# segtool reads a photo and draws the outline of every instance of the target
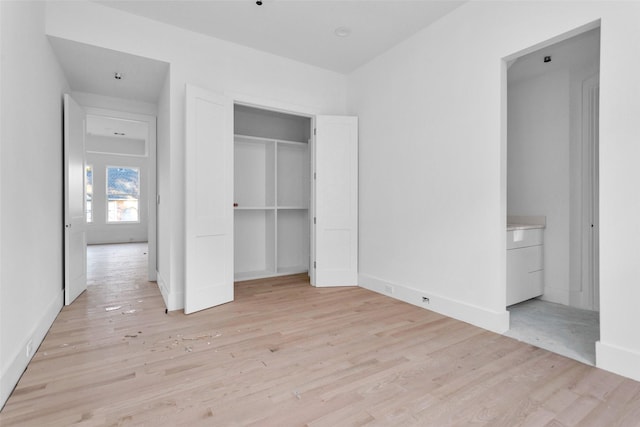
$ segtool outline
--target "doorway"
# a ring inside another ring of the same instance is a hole
[[[511,320],[511,328],[507,335],[591,364],[595,364],[595,341],[599,340],[598,241],[598,126],[600,29],[592,26],[543,48],[512,58],[507,64],[507,226],[507,295],[522,295],[521,299],[506,298]],[[538,234],[536,239],[528,240],[533,231]],[[528,287],[526,292],[519,291],[524,287]]]
[[[146,273],[148,280],[155,281],[159,268],[157,260],[157,226],[156,119],[161,101],[164,102],[169,91],[169,64],[164,62],[55,37],[47,36],[69,85],[69,92],[82,112],[83,123],[78,134],[85,137],[81,145],[87,145],[87,149],[83,148],[82,171],[78,180],[82,204],[80,211],[84,213],[83,228],[89,231],[89,243],[108,243],[138,241],[148,241],[148,262]],[[83,266],[86,274],[86,258],[81,262],[75,262],[67,255],[67,265]],[[78,252],[86,255],[86,249]],[[86,248],[86,239],[81,246]],[[86,288],[86,278],[82,283]]]
[[[155,281],[157,272],[156,223],[156,120],[154,116],[87,107],[86,112],[85,157],[85,181],[87,240],[88,245],[143,242],[148,244],[147,276],[149,281]]]
[[[312,118],[235,104],[234,111],[234,273],[236,281],[310,272],[311,200],[312,189],[311,174]]]

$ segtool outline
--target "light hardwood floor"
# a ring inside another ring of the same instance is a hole
[[[59,315],[0,416],[1,426],[131,425],[286,426],[412,425],[423,426],[473,425],[504,426],[640,425],[640,384],[523,343],[359,288],[312,288],[304,275],[237,283],[235,302],[187,316],[179,312],[166,312],[156,284],[145,282],[146,262],[144,246],[106,247],[94,257],[89,289]],[[114,269],[103,259],[109,257],[120,266]]]

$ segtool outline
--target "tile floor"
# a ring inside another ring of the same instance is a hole
[[[527,343],[565,356],[590,365],[595,365],[595,343],[599,338],[599,312],[584,310],[544,301],[533,299],[506,308],[510,313],[510,329],[505,335]]]

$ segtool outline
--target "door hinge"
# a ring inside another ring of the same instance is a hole
[[[314,172],[313,175],[313,179],[316,180],[316,172]]]
[[[314,128],[314,135],[317,135],[317,128]]]
[[[316,261],[314,261],[313,268],[316,269]]]
[[[316,217],[313,218],[313,223],[316,224]]]

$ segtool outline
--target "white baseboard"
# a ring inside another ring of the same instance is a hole
[[[48,331],[62,308],[64,303],[64,291],[61,290],[59,294],[51,301],[36,324],[31,333],[24,337],[23,341],[7,365],[5,370],[1,373],[0,382],[0,409],[3,407],[28,365],[36,351],[41,344]],[[26,352],[29,341],[31,341],[31,353],[28,357]]]
[[[506,309],[500,312],[495,312],[476,306],[439,295],[419,290],[406,286],[388,282],[369,276],[360,274],[359,277],[359,286],[406,302],[474,325],[501,334],[505,332],[509,329],[509,313]],[[428,302],[422,300],[428,297]]]
[[[161,272],[156,271],[156,280],[164,301],[166,308],[170,311],[179,310],[184,308],[184,293],[171,292],[167,283],[160,273]]]
[[[597,341],[596,344],[596,366],[600,368],[632,379],[640,382],[640,353],[629,349]]]
[[[570,298],[569,291],[550,288],[545,287],[543,295],[540,298],[541,300],[554,303],[565,305],[570,305]]]

